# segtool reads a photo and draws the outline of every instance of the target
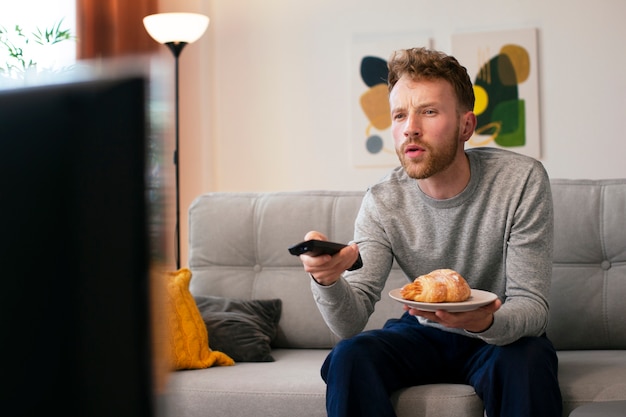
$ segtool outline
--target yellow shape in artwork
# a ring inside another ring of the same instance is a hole
[[[514,70],[513,75],[510,79],[501,75],[503,84],[506,85],[515,85],[526,81],[530,73],[530,57],[526,49],[520,45],[508,44],[501,47],[500,53],[507,56]],[[508,73],[506,70],[502,72]]]
[[[388,97],[388,90],[386,84],[378,84],[366,91],[360,98],[360,103],[363,110],[367,117],[375,128],[379,130],[387,129],[391,124],[390,109]]]
[[[478,115],[482,114],[488,106],[489,102],[489,98],[487,93],[485,89],[477,84],[473,86],[475,96],[474,113]]]

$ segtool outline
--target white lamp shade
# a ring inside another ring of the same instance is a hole
[[[194,13],[160,13],[144,17],[143,22],[147,32],[153,39],[162,44],[171,42],[178,43],[192,43],[199,39],[205,32],[209,24],[209,18],[205,15]]]

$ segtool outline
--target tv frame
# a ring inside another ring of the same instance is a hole
[[[0,254],[6,275],[0,297],[0,316],[3,338],[0,349],[7,364],[2,374],[9,385],[0,395],[0,408],[5,416],[39,416],[59,412],[65,415],[100,416],[154,416],[158,413],[154,384],[154,355],[151,338],[150,299],[151,241],[149,237],[149,206],[146,200],[148,81],[144,76],[130,75],[0,91],[0,217],[4,238],[0,247]]]

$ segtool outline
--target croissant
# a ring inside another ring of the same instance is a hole
[[[419,276],[411,283],[407,284],[402,288],[400,293],[402,298],[413,301],[433,303],[448,302],[459,302],[467,300],[471,294],[471,290],[465,279],[456,271],[449,269],[437,269],[425,275]]]

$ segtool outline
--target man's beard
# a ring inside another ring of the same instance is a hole
[[[456,157],[461,142],[458,140],[459,134],[459,127],[457,127],[454,136],[454,140],[450,140],[446,147],[434,149],[430,146],[420,142],[419,140],[415,141],[408,141],[403,145],[401,149],[396,151],[402,166],[407,174],[414,179],[423,179],[428,178],[438,173],[443,171],[450,166]],[[405,147],[410,143],[415,143],[426,150],[421,160],[417,162],[412,159],[408,158],[404,152]]]

